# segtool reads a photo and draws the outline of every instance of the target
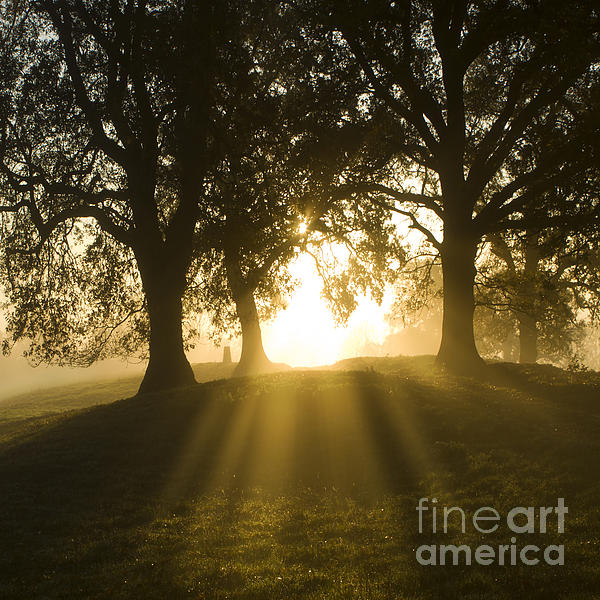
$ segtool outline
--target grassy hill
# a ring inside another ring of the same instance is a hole
[[[82,382],[52,386],[38,391],[22,393],[0,400],[0,422],[5,422],[13,420],[50,414],[88,407],[113,402],[117,399],[133,396],[138,390],[143,373],[132,376],[113,378],[107,377],[89,382]],[[196,379],[199,383],[229,377],[233,369],[233,365],[220,363],[202,363],[193,365]]]
[[[598,374],[575,374],[544,366],[492,365],[485,381],[446,376],[434,370],[431,357],[408,359],[354,359],[325,370],[294,371],[247,379],[213,381],[167,394],[131,398],[91,408],[55,412],[78,404],[72,388],[69,401],[30,398],[29,411],[0,423],[0,598],[223,599],[453,599],[578,599],[599,597],[600,381]],[[422,544],[466,544],[470,546],[510,544],[513,534],[502,524],[495,533],[479,534],[468,519],[464,535],[453,518],[448,534],[431,532],[431,509],[434,496],[439,507],[461,506],[469,518],[478,507],[492,506],[504,516],[514,506],[555,506],[561,496],[569,508],[564,535],[556,533],[556,517],[548,519],[548,532],[517,535],[516,546],[565,544],[565,565],[420,566],[414,552]],[[423,533],[419,533],[416,507],[420,496],[430,499]],[[34,418],[35,405],[54,409]]]

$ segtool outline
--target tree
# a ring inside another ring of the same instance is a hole
[[[490,308],[497,314],[501,310],[510,313],[518,323],[519,359],[521,363],[536,363],[538,356],[538,337],[542,340],[547,357],[570,353],[570,341],[583,312],[595,321],[599,290],[597,269],[598,257],[598,240],[596,228],[576,221],[574,228],[567,221],[561,226],[543,227],[546,215],[573,205],[593,204],[598,196],[598,164],[593,165],[569,177],[567,187],[559,180],[554,185],[541,190],[538,197],[521,208],[522,217],[529,226],[522,231],[491,232],[486,237],[491,254],[483,264],[477,280],[478,304]],[[564,101],[562,111],[550,106],[548,115],[533,120],[521,142],[519,152],[513,154],[507,162],[507,171],[513,179],[535,168],[549,148],[560,146],[560,140],[556,138],[556,130],[564,126],[565,120],[577,119],[578,107],[598,106],[597,87],[591,85],[582,87]],[[570,195],[572,201],[564,203]]]
[[[477,274],[475,281],[475,337],[478,350],[482,356],[510,361],[517,359],[522,363],[535,363],[539,358],[566,366],[578,353],[576,348],[587,331],[598,322],[600,304],[599,253],[597,230],[586,230],[576,233],[559,228],[551,228],[541,232],[507,232],[488,235],[480,248],[476,262]],[[443,292],[440,257],[422,248],[420,253],[414,249],[396,282],[396,300],[390,315],[394,321],[401,319],[404,325],[410,325],[437,333],[437,322],[441,323]]]
[[[231,41],[226,50],[229,71],[216,91],[216,101],[220,109],[219,119],[215,124],[212,167],[208,175],[208,184],[196,249],[200,281],[196,287],[199,309],[209,309],[217,335],[233,327],[236,320],[242,331],[242,354],[235,374],[243,375],[268,369],[270,364],[263,347],[257,299],[261,305],[263,317],[274,313],[279,304],[274,300],[289,290],[290,278],[287,266],[306,233],[299,230],[304,222],[301,204],[297,196],[304,192],[306,174],[297,158],[299,141],[323,93],[319,75],[310,75],[306,66],[307,46],[314,42],[302,35],[287,9],[266,5],[252,24],[246,27],[246,36]]]
[[[183,349],[182,298],[188,284],[199,204],[202,200],[211,146],[212,124],[219,114],[214,100],[219,78],[228,68],[222,51],[229,41],[241,35],[243,4],[176,0],[149,6],[144,0],[130,0],[126,3],[39,0],[30,13],[38,34],[20,49],[22,61],[32,64],[23,70],[17,86],[10,91],[10,109],[4,117],[2,144],[5,227],[5,252],[10,299],[16,301],[12,335],[17,338],[36,331],[38,325],[49,325],[42,312],[49,304],[32,300],[46,298],[57,310],[60,292],[52,283],[53,272],[64,272],[70,254],[85,255],[85,246],[109,245],[122,251],[111,254],[119,260],[136,262],[134,274],[117,280],[96,298],[108,313],[116,305],[132,308],[127,287],[140,285],[149,323],[149,364],[139,391],[145,392],[194,382],[193,374]],[[43,358],[69,359],[72,347],[60,343],[83,327],[75,322],[55,317],[56,329],[43,332]],[[85,301],[98,272],[93,261],[70,262],[83,282],[78,298]],[[29,300],[18,292],[38,274],[38,293]],[[73,241],[73,234],[81,229],[81,219],[93,221],[93,230]]]
[[[341,173],[360,151],[365,131],[355,89],[342,90],[325,74],[339,58],[334,44],[308,35],[294,13],[284,6],[278,12],[267,6],[253,29],[247,28],[247,36],[227,48],[229,71],[216,93],[221,115],[215,130],[215,160],[209,174],[206,207],[198,237],[199,284],[195,287],[200,307],[210,310],[217,334],[242,328],[242,352],[235,374],[242,375],[270,369],[270,363],[263,348],[260,321],[275,314],[294,285],[288,266],[298,253],[334,241],[348,245],[352,242],[355,256],[367,257],[367,236],[371,245],[379,243],[379,255],[388,256],[390,244],[387,212],[374,206],[366,215],[332,192]],[[368,258],[372,267],[385,259],[372,260],[372,252]],[[365,274],[365,269],[355,268],[355,278]]]
[[[441,256],[443,271],[443,325],[438,361],[452,369],[471,372],[481,365],[473,330],[475,263],[478,245],[487,233],[569,223],[573,225],[598,218],[597,198],[581,198],[570,190],[571,182],[594,166],[594,147],[597,127],[592,108],[581,101],[580,90],[595,83],[598,54],[598,13],[593,2],[574,2],[565,13],[563,3],[497,0],[488,2],[436,1],[392,2],[373,0],[365,2],[296,3],[299,7],[316,13],[323,27],[338,33],[338,44],[347,49],[361,69],[370,111],[384,111],[388,120],[388,134],[382,141],[389,149],[390,159],[387,169],[368,179],[348,173],[345,184],[347,193],[362,193],[407,217]],[[510,166],[524,149],[530,128],[543,119],[553,140],[526,170],[515,172]],[[559,183],[568,193],[529,223],[524,215],[524,209]],[[431,213],[442,228],[443,239],[421,217]],[[344,72],[335,74],[342,81]]]
[[[592,231],[575,234],[556,228],[542,232],[529,232],[488,236],[490,255],[480,267],[476,287],[477,304],[490,310],[493,315],[506,315],[510,329],[515,322],[519,345],[519,362],[524,363],[536,363],[540,354],[544,359],[557,361],[573,354],[571,347],[584,322],[589,325],[597,322],[600,297],[599,267],[600,263],[597,235]]]
[[[260,142],[247,144],[241,127],[235,127],[236,149],[242,156],[228,162],[210,187],[222,202],[214,201],[209,206],[220,208],[211,220],[207,218],[199,241],[211,247],[199,250],[199,282],[195,289],[200,307],[211,310],[216,333],[231,332],[237,320],[242,332],[242,352],[236,375],[242,375],[267,370],[271,367],[262,345],[260,320],[271,317],[284,303],[295,284],[288,266],[300,252],[308,252],[314,257],[319,271],[326,282],[327,300],[343,321],[355,307],[355,294],[368,288],[380,290],[385,279],[390,276],[389,261],[397,257],[392,254],[397,248],[392,242],[394,234],[387,211],[375,206],[361,207],[333,197],[329,190],[335,178],[330,156],[338,154],[347,162],[345,152],[340,150],[340,137],[344,137],[344,125],[326,133],[320,127],[318,140],[304,141],[302,149],[295,147],[288,137],[299,137],[292,128],[287,134],[275,111],[269,111],[268,124],[259,137],[253,129],[251,138]],[[342,272],[326,261],[319,250],[332,244],[345,248],[346,259]],[[321,162],[318,174],[314,174],[316,146],[327,146],[329,164],[327,170]],[[311,159],[298,156],[307,153]]]

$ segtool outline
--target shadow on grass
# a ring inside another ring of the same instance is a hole
[[[50,419],[44,426],[26,428],[0,450],[2,552],[0,566],[8,575],[0,586],[6,597],[168,598],[317,598],[390,598],[397,597],[448,598],[459,588],[464,598],[511,596],[505,589],[516,586],[529,598],[550,598],[571,591],[567,578],[556,580],[556,571],[541,571],[527,584],[530,574],[516,569],[509,578],[505,570],[417,569],[412,549],[423,542],[416,530],[415,503],[421,495],[468,507],[540,504],[569,496],[576,520],[574,544],[586,539],[590,526],[598,539],[597,519],[591,523],[600,466],[599,410],[589,395],[587,414],[560,398],[553,384],[533,380],[498,365],[496,380],[483,382],[448,377],[424,378],[369,372],[304,372],[209,383],[167,394],[131,398],[113,404]],[[588,556],[586,548],[577,550],[580,562]],[[569,575],[587,581],[577,570]]]

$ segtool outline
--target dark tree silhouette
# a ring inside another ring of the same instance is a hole
[[[13,295],[20,318],[12,332],[17,338],[36,328],[31,305],[17,290],[35,269],[46,274],[42,281],[50,281],[52,275],[35,256],[56,256],[69,245],[56,245],[57,234],[65,238],[83,218],[94,221],[94,236],[108,238],[122,248],[122,256],[135,261],[149,321],[149,364],[139,391],[149,391],[194,382],[194,377],[183,348],[181,300],[188,283],[195,229],[205,188],[205,177],[213,154],[211,128],[220,111],[214,100],[219,77],[228,70],[224,48],[242,32],[245,16],[254,3],[173,1],[150,6],[142,0],[130,0],[124,3],[41,0],[28,8],[38,34],[22,46],[23,60],[29,62],[16,87],[9,92],[11,109],[4,117],[2,174],[6,192],[4,211],[12,216],[8,225],[12,247],[6,250]],[[47,356],[55,333],[54,353],[64,356],[63,335],[48,331],[44,335]],[[109,310],[112,299],[122,297],[117,281],[101,298]],[[78,274],[92,281],[98,274],[89,260],[87,272]],[[80,236],[80,244],[90,243],[90,237]],[[52,296],[48,287],[41,295]]]
[[[229,77],[223,80],[216,93],[221,114],[215,129],[215,152],[218,158],[210,172],[206,208],[198,238],[199,283],[196,288],[200,305],[211,312],[218,333],[237,331],[235,320],[242,333],[242,352],[235,374],[244,375],[270,369],[270,364],[263,347],[259,317],[271,317],[293,285],[287,266],[300,250],[315,247],[327,241],[349,242],[349,237],[364,233],[359,252],[364,260],[366,238],[374,245],[379,243],[377,264],[384,263],[390,247],[386,210],[371,209],[368,216],[360,216],[347,200],[335,196],[335,183],[360,150],[365,131],[355,89],[341,89],[327,74],[340,58],[330,40],[311,37],[297,20],[297,13],[285,8],[275,12],[268,6],[253,30],[247,28],[247,36],[227,46]]]
[[[591,227],[575,232],[563,227],[554,227],[539,231],[516,231],[488,234],[480,248],[476,262],[474,330],[478,351],[486,357],[534,364],[539,358],[566,366],[578,358],[577,345],[598,321],[600,314],[600,248],[597,228]],[[402,272],[396,283],[396,301],[390,314],[396,321],[434,335],[440,334],[443,297],[442,274],[439,254],[413,248]]]
[[[216,91],[216,100],[221,113],[215,124],[213,152],[215,159],[208,177],[208,185],[197,243],[200,282],[196,287],[200,308],[210,311],[217,334],[241,327],[243,351],[235,373],[240,375],[269,370],[270,364],[263,347],[257,301],[271,314],[277,307],[276,298],[285,293],[290,278],[286,267],[301,239],[302,208],[296,196],[302,193],[306,176],[297,157],[299,143],[309,122],[309,113],[315,110],[321,91],[322,79],[317,73],[310,77],[306,62],[308,47],[315,42],[303,35],[288,10],[273,10],[273,5],[265,5],[252,26],[246,26],[246,37],[231,41],[225,50],[229,71]]]
[[[389,126],[382,142],[388,145],[391,160],[387,172],[369,180],[348,174],[346,191],[367,194],[407,217],[412,227],[421,232],[440,254],[443,267],[444,303],[442,337],[438,358],[442,364],[460,371],[472,371],[481,365],[473,331],[475,262],[477,247],[486,233],[531,227],[522,211],[559,182],[567,190],[572,178],[593,166],[592,146],[598,125],[592,108],[578,102],[578,88],[593,83],[598,52],[598,13],[593,2],[570,2],[568,12],[560,2],[526,2],[500,0],[493,2],[435,1],[388,2],[373,0],[366,2],[297,2],[297,6],[318,15],[321,26],[338,33],[338,43],[347,49],[361,69],[371,113],[377,109],[386,112]],[[558,206],[547,205],[546,213],[536,215],[536,228],[558,223],[561,218],[584,221],[598,216],[595,206],[567,192]],[[542,118],[553,133],[552,140],[524,171],[513,172],[509,165],[525,148],[530,128]],[[439,239],[434,223],[440,223],[444,238]],[[433,216],[434,226],[422,219],[427,213]],[[343,81],[343,71],[336,74]]]

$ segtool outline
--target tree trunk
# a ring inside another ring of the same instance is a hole
[[[182,306],[180,288],[174,285],[170,277],[161,279],[155,278],[150,285],[145,285],[150,325],[149,363],[138,393],[154,392],[182,386],[191,385],[195,382],[193,371],[184,351],[182,331]]]
[[[254,297],[254,288],[249,285],[242,272],[240,265],[239,249],[228,247],[225,251],[225,260],[228,285],[233,299],[235,303],[237,315],[242,329],[242,350],[239,362],[234,372],[234,376],[242,376],[260,373],[268,370],[271,364],[263,348],[262,337],[259,318]]]
[[[437,358],[438,363],[456,373],[478,375],[485,365],[477,350],[474,337],[474,313],[475,307],[474,298],[475,260],[477,244],[467,236],[459,234],[450,235],[446,233],[441,253],[443,274],[443,318],[441,343]]]
[[[271,364],[264,350],[259,318],[253,294],[249,291],[236,297],[236,307],[237,313],[242,329],[242,349],[240,359],[234,373],[237,376],[256,374],[267,370]]]
[[[537,359],[537,321],[536,317],[539,298],[536,283],[536,278],[539,266],[540,258],[540,254],[538,246],[539,237],[537,233],[526,232],[525,241],[525,262],[524,273],[525,279],[523,289],[523,300],[525,307],[525,312],[519,313],[519,327],[520,349],[519,362],[523,364],[532,363],[536,363]]]
[[[537,359],[537,324],[535,318],[529,315],[521,314],[519,317],[519,335],[520,351],[519,360],[521,364],[536,363]]]

